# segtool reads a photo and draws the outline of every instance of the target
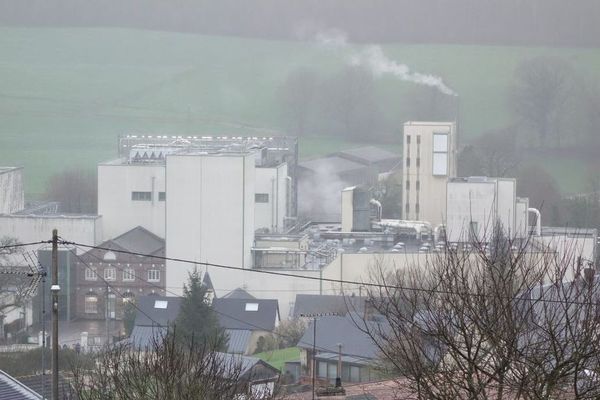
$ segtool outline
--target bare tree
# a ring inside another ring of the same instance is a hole
[[[547,223],[557,225],[562,223],[563,219],[562,196],[555,179],[542,167],[531,165],[520,168],[517,172],[517,179],[518,183],[517,190],[517,195],[523,197],[529,197],[529,204],[534,207],[542,209],[546,216]]]
[[[262,377],[247,374],[240,358],[235,356],[213,351],[207,344],[193,341],[183,344],[172,335],[167,335],[163,337],[159,335],[148,348],[138,348],[130,344],[118,344],[98,354],[93,367],[89,369],[84,365],[75,364],[72,369],[73,373],[73,390],[80,400],[108,400],[135,399],[194,400],[266,399],[271,397],[268,393],[257,391],[249,386],[248,382]]]
[[[490,243],[474,242],[474,251],[457,251],[447,247],[445,253],[431,257],[427,264],[404,270],[394,270],[380,265],[374,275],[381,286],[369,288],[369,302],[380,317],[368,322],[358,321],[359,326],[370,335],[381,351],[381,366],[408,379],[413,399],[592,399],[600,396],[600,354],[598,304],[600,297],[600,281],[593,276],[593,269],[582,269],[574,250],[559,258],[553,251],[531,251],[532,243],[508,238],[498,232]],[[567,282],[571,273],[575,274],[576,280]]]
[[[555,136],[557,147],[561,147],[561,137],[562,133],[561,122],[568,111],[568,102],[573,98],[573,71],[570,65],[560,58],[544,57],[538,57],[519,64],[515,72],[514,82],[511,92],[510,99],[511,105],[517,117],[526,127],[534,130],[537,134],[540,148],[548,145],[548,136]]]
[[[28,295],[33,279],[26,274],[31,271],[24,267],[15,265],[15,259],[16,261],[21,253],[20,248],[10,247],[5,247],[16,245],[20,242],[15,238],[9,237],[2,237],[0,240],[0,340],[4,340],[4,321],[8,313],[23,306]]]
[[[97,176],[95,172],[87,171],[75,168],[64,170],[64,171],[51,177],[46,188],[45,198],[49,200],[60,202],[62,211],[70,213],[97,213]]]

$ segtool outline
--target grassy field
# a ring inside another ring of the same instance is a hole
[[[284,134],[280,108],[277,104],[277,90],[290,72],[297,68],[309,66],[331,74],[345,64],[354,47],[332,52],[310,43],[274,41],[110,28],[4,28],[0,29],[0,165],[24,165],[26,169],[26,189],[29,194],[42,192],[48,176],[68,167],[93,168],[97,162],[115,156],[117,135],[124,133],[184,134]],[[444,45],[391,45],[383,47],[389,58],[409,64],[414,70],[440,75],[460,94],[460,107],[463,141],[484,131],[505,125],[510,119],[506,102],[506,91],[517,62],[535,55],[548,54],[566,57],[584,74],[600,78],[600,52],[594,49],[565,49]],[[378,94],[385,102],[384,115],[398,127],[403,121],[398,110],[407,107],[414,85],[385,77],[378,80]],[[302,158],[361,144],[333,137],[313,135],[300,140]]]
[[[260,353],[253,355],[253,357],[256,357],[270,364],[274,367],[280,370],[284,367],[285,362],[290,361],[298,360],[300,356],[300,350],[295,347],[278,350]]]

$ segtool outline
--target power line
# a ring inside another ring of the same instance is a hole
[[[87,245],[75,242],[63,240],[62,244],[85,248],[102,250],[168,261],[172,261],[217,268],[261,274],[279,276],[340,284],[352,285],[360,287],[371,287],[381,289],[393,289],[402,291],[417,292],[431,294],[456,295],[483,298],[497,298],[509,301],[522,301],[531,300],[536,302],[578,305],[587,306],[596,304],[592,302],[557,300],[542,298],[534,299],[530,299],[524,296],[492,296],[487,294],[451,291],[432,288],[424,288],[395,285],[387,285],[378,283],[354,281],[314,276],[308,276],[276,271],[261,269],[249,269],[228,265],[197,261],[173,257],[160,256],[98,246]]]
[[[18,243],[0,246],[0,250],[7,249],[23,247],[35,245],[48,244],[49,244],[53,241],[50,240],[45,240],[47,241],[41,241],[25,243]]]
[[[244,324],[270,333],[283,338],[294,339],[293,337],[281,334],[272,330],[268,329],[240,319],[212,308],[212,310],[216,313]],[[75,252],[75,257],[81,261],[86,267],[91,269],[98,278],[99,276],[98,272],[93,268],[78,255]],[[154,323],[161,327],[161,324],[155,320],[146,313],[142,311],[134,303],[134,307],[138,310]],[[101,278],[105,284],[117,293],[121,298],[125,297],[111,286],[105,279]],[[343,353],[347,355],[367,360],[371,360],[361,355],[349,353]],[[168,293],[177,298],[183,298],[185,297],[168,290],[164,290]],[[162,290],[162,287],[152,282],[146,282],[151,286],[155,287]],[[331,352],[331,349],[317,347],[320,351]],[[124,268],[114,265],[110,266],[123,272]],[[104,261],[95,255],[89,254],[100,261]],[[138,279],[144,280],[134,274],[129,274]],[[300,343],[305,344],[312,347],[312,344],[303,342],[297,342]]]

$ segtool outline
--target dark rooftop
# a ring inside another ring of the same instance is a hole
[[[164,249],[165,245],[165,240],[154,234],[141,226],[138,226],[128,231],[110,241],[127,251],[144,254],[154,254]]]
[[[353,296],[329,295],[297,294],[294,305],[293,316],[296,318],[302,314],[307,315],[332,313],[345,314],[348,312],[355,312],[362,313],[364,310],[365,298]]]
[[[332,156],[303,161],[299,163],[299,167],[310,170],[316,173],[335,174],[358,170],[365,168],[363,164],[334,155]]]
[[[215,298],[212,303],[213,308],[217,314],[220,326],[225,329],[262,330],[271,331],[274,329],[279,318],[278,300],[259,299],[221,298]]]
[[[34,391],[3,371],[0,370],[0,399],[5,400],[38,400],[42,397]]]
[[[365,146],[363,147],[355,148],[341,151],[337,153],[340,156],[346,158],[346,157],[354,161],[360,162],[375,163],[388,160],[395,159],[399,160],[401,158],[400,155],[378,147],[372,146]]]
[[[178,297],[150,296],[140,296],[137,301],[137,306],[138,310],[135,321],[135,326],[160,326],[165,327],[176,320],[181,306],[182,298]]]

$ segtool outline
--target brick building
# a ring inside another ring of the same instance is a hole
[[[76,264],[76,279],[75,290],[76,318],[85,319],[105,319],[106,315],[113,319],[122,319],[125,304],[129,301],[135,301],[137,297],[144,295],[165,295],[165,265],[164,260],[156,258],[126,254],[116,251],[111,251],[96,249],[92,249],[80,256]],[[162,238],[139,226],[109,241],[103,243],[98,247],[163,257],[165,253],[165,242]]]

